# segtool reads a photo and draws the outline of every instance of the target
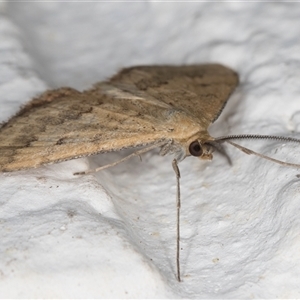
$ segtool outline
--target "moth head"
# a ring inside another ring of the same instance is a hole
[[[214,149],[212,145],[208,143],[204,143],[197,139],[190,142],[189,145],[188,150],[190,155],[193,156],[198,157],[204,160],[212,160],[213,156],[212,153]]]

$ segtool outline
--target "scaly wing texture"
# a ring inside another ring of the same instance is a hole
[[[142,96],[146,95],[173,107],[184,111],[188,114],[201,121],[201,125],[207,127],[218,118],[228,99],[238,83],[238,77],[237,73],[228,68],[218,64],[205,64],[203,65],[194,65],[177,67],[175,66],[145,66],[129,68],[123,70],[111,79],[110,84],[121,88],[126,86],[127,90]]]
[[[155,122],[152,117],[140,116],[138,111],[129,109],[123,105],[117,105],[110,103],[108,98],[88,92],[81,93],[73,89],[64,88],[47,92],[30,102],[14,117],[0,128],[0,170],[4,172],[36,167],[42,165],[90,155],[101,152],[106,152],[158,142],[166,136],[162,122]]]
[[[211,78],[214,71],[219,79],[222,73],[224,78],[233,72],[221,66],[205,66],[177,67],[141,67],[126,69],[122,71],[107,83],[99,83],[92,89],[81,93],[73,89],[65,88],[46,92],[26,105],[20,112],[1,127],[0,132],[0,171],[4,172],[36,167],[43,165],[103,152],[113,151],[156,143],[190,134],[206,128],[206,119],[211,122],[209,114],[200,110],[206,108],[209,103],[193,107],[198,96],[198,102],[202,102],[202,96],[208,94],[201,92],[203,87],[194,86],[200,84],[210,86],[208,81],[204,84],[202,78]],[[224,99],[210,102],[214,105],[218,104],[218,112],[213,113],[215,119],[233,88],[229,91],[222,94]],[[141,84],[146,81],[150,85],[152,76],[154,81],[153,87],[146,88]],[[217,89],[215,98],[221,97]],[[195,112],[199,110],[200,115],[196,116]],[[163,91],[165,85],[168,91]],[[181,98],[176,92],[181,92]],[[168,78],[168,69],[171,74]],[[171,95],[174,86],[173,97]],[[186,96],[182,95],[185,90]],[[222,91],[227,89],[222,87]]]

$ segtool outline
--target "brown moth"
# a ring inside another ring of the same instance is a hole
[[[210,124],[217,119],[228,99],[238,83],[238,75],[230,69],[218,64],[206,64],[202,65],[178,66],[143,66],[124,69],[108,81],[95,84],[92,89],[82,92],[69,88],[62,88],[46,92],[29,102],[13,117],[0,128],[0,172],[8,172],[32,168],[86,156],[129,148],[142,147],[141,149],[115,163],[76,174],[85,174],[113,166],[133,156],[142,154],[155,148],[160,148],[160,155],[174,154],[173,167],[177,180],[177,250],[176,254],[177,280],[181,281],[179,260],[180,224],[180,191],[178,162],[191,155],[204,159],[212,159],[212,150],[217,150],[226,155],[222,147],[222,142],[227,142],[248,154],[253,154],[289,166],[299,167],[299,165],[282,162],[255,152],[232,142],[233,139],[257,138],[275,138],[287,141],[300,142],[292,138],[254,135],[245,135],[216,138],[211,137],[207,130]]]

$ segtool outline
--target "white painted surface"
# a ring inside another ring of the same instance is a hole
[[[183,283],[175,281],[175,178],[171,165],[172,157],[159,157],[155,151],[143,156],[143,162],[133,159],[119,166],[94,175],[74,177],[73,172],[121,158],[124,153],[101,155],[92,160],[81,159],[38,169],[0,175],[0,221],[1,227],[0,297],[80,298],[84,297],[155,298],[300,298],[300,233],[300,179],[296,177],[298,170],[286,168],[229,149],[234,165],[230,166],[218,154],[210,164],[190,157],[181,163],[182,213],[181,217],[182,241],[181,260]],[[83,89],[114,74],[121,67],[142,64],[183,64],[207,62],[219,62],[230,66],[240,74],[241,84],[218,121],[211,129],[213,136],[242,133],[261,133],[300,137],[300,43],[300,5],[296,3],[93,3],[11,3],[0,2],[0,82],[1,120],[6,120],[17,111],[18,107],[45,89],[66,86]],[[300,161],[299,145],[251,142],[251,147],[264,153],[295,162]]]

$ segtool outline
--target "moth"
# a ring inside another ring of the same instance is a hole
[[[101,153],[131,148],[142,147],[128,156],[114,163],[91,170],[75,173],[77,175],[96,172],[124,161],[133,156],[138,156],[155,148],[160,148],[160,155],[174,154],[172,165],[176,175],[177,187],[177,224],[176,263],[177,279],[181,282],[180,265],[180,177],[178,163],[188,156],[194,156],[204,160],[211,160],[213,151],[218,151],[229,159],[221,144],[226,142],[248,154],[253,154],[287,166],[300,167],[299,165],[283,162],[263,155],[234,143],[233,140],[254,138],[277,139],[292,142],[300,142],[295,138],[257,135],[233,135],[225,137],[213,138],[208,132],[208,126],[217,119],[230,96],[239,82],[237,72],[219,64],[204,64],[202,65],[176,66],[142,66],[123,69],[109,80],[95,84],[91,89],[81,92],[71,88],[63,88],[47,91],[27,104],[13,117],[0,127],[0,172],[8,172],[22,170]]]

